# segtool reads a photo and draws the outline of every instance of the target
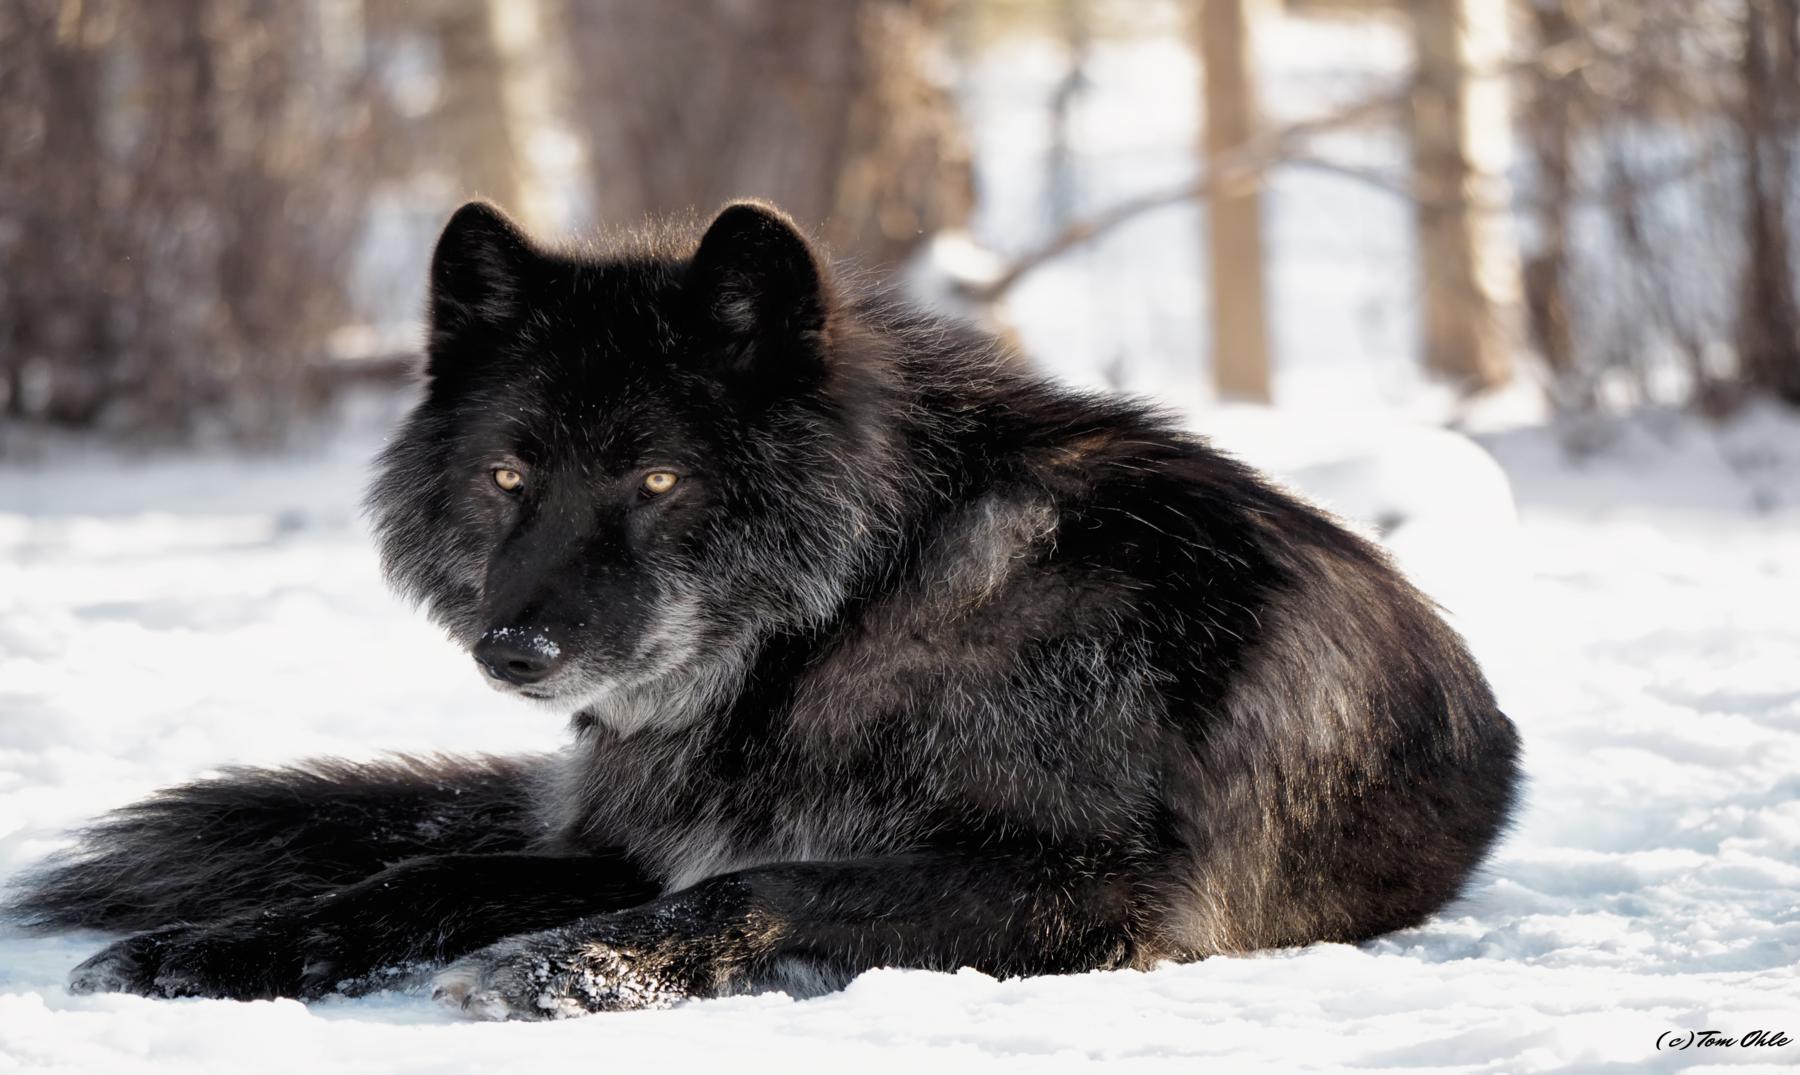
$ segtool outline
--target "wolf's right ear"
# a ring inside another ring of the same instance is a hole
[[[529,271],[538,255],[520,228],[496,206],[478,201],[465,204],[452,215],[439,239],[432,257],[429,312],[431,340],[435,346],[448,343],[473,330],[502,326],[518,314]]]

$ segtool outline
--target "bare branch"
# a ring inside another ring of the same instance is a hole
[[[1413,197],[1409,185],[1403,186],[1379,173],[1300,154],[1296,150],[1310,138],[1376,120],[1411,104],[1416,85],[1412,81],[1343,108],[1264,132],[1235,151],[1217,157],[1203,175],[1187,183],[1127,199],[1092,216],[1073,221],[1041,245],[1015,258],[1002,273],[987,282],[962,284],[963,294],[977,302],[995,302],[1027,275],[1070,250],[1094,240],[1144,214],[1171,205],[1204,199],[1235,184],[1254,181],[1275,166],[1294,162],[1369,183],[1398,196]],[[1584,41],[1501,67],[1482,77],[1508,77],[1551,70],[1562,76],[1597,64],[1629,62],[1629,57],[1602,54]]]
[[[1171,205],[1206,198],[1233,185],[1257,180],[1265,171],[1293,156],[1297,146],[1313,136],[1365,122],[1403,106],[1410,98],[1411,86],[1359,102],[1340,110],[1303,120],[1258,136],[1238,149],[1215,158],[1205,173],[1197,179],[1181,185],[1127,199],[1091,217],[1072,222],[1045,243],[1015,259],[1004,272],[989,282],[967,288],[967,294],[976,301],[991,302],[1000,298],[1029,273],[1074,248],[1091,241],[1148,212]]]

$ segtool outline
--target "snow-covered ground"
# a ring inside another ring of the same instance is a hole
[[[1010,310],[1027,345],[1064,378],[1160,395],[1227,446],[1374,530],[1457,619],[1525,735],[1530,786],[1518,826],[1464,902],[1422,927],[1363,947],[1331,946],[1154,970],[1002,982],[971,973],[870,972],[841,994],[803,1002],[765,995],[546,1025],[463,1024],[417,996],[394,994],[314,1005],[67,996],[62,979],[102,938],[0,936],[0,1071],[463,1071],[557,1064],[681,1072],[707,1062],[742,1070],[1050,1070],[1097,1065],[1175,1071],[1415,1071],[1666,1070],[1704,1064],[1800,1065],[1800,1047],[1657,1051],[1664,1032],[1800,1030],[1800,417],[1757,409],[1719,430],[1667,413],[1574,429],[1524,425],[1472,441],[1407,422],[1442,402],[1418,383],[1409,309],[1408,212],[1386,196],[1329,175],[1280,174],[1269,202],[1279,411],[1209,404],[1195,306],[1204,296],[1197,213],[1180,206],[1148,216],[1020,285]],[[0,462],[0,883],[57,846],[70,824],[220,764],[392,751],[538,750],[561,740],[560,722],[487,691],[467,658],[383,590],[355,504],[394,403],[364,400],[343,422],[279,458],[131,457],[53,444],[38,462]],[[1192,174],[1193,63],[1175,44],[1109,44],[1095,50],[1092,93],[1075,111],[1075,203],[1088,208]],[[979,237],[1001,250],[1024,249],[1043,229],[1043,101],[1060,70],[1053,50],[1030,46],[987,61],[968,88],[984,197]],[[1391,27],[1288,24],[1271,38],[1270,108],[1291,118],[1390,76],[1405,54]],[[1358,132],[1335,148],[1387,161],[1397,150],[1382,132]]]
[[[1464,903],[1424,926],[1363,947],[1332,946],[1155,970],[1020,981],[899,971],[871,972],[840,995],[802,1002],[766,995],[552,1025],[462,1025],[419,996],[395,995],[314,1005],[67,996],[62,978],[101,938],[0,936],[0,1070],[135,1071],[468,1071],[522,1057],[622,1069],[714,1059],[755,1070],[801,1070],[826,1062],[883,1071],[972,1063],[1030,1072],[1100,1062],[1175,1071],[1213,1060],[1231,1071],[1335,1068],[1480,1071],[1673,1068],[1701,1061],[1794,1066],[1800,1048],[1656,1052],[1663,1031],[1800,1030],[1800,418],[1759,411],[1717,432],[1688,419],[1651,415],[1589,433],[1590,454],[1571,460],[1550,429],[1524,429],[1486,439],[1517,499],[1517,523],[1493,462],[1449,434],[1238,408],[1200,417],[1223,441],[1345,510],[1387,522],[1401,557],[1451,605],[1525,734],[1531,783],[1521,821]],[[559,722],[483,688],[470,662],[383,590],[355,505],[385,415],[366,412],[309,449],[261,462],[175,456],[144,461],[76,452],[0,468],[0,880],[39,858],[82,818],[228,761],[275,762],[323,752],[366,758],[385,750],[526,750],[558,742]]]

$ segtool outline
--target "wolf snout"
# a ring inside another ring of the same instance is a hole
[[[562,646],[551,632],[542,628],[507,627],[490,630],[481,637],[473,648],[473,656],[491,678],[516,686],[529,686],[548,678],[562,664]]]

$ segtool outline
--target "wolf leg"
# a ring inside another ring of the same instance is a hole
[[[1131,886],[1115,873],[1073,858],[1008,862],[963,857],[907,856],[888,859],[773,865],[715,877],[639,907],[500,942],[468,956],[437,975],[434,995],[449,1005],[484,1018],[568,1016],[595,1011],[665,1006],[681,999],[782,988],[811,993],[837,987],[865,969],[886,965],[947,970],[969,965],[1002,976],[1063,973],[1131,965],[1137,953],[1130,932]]]
[[[522,854],[440,856],[406,861],[340,890],[304,897],[208,925],[167,927],[125,938],[81,964],[70,975],[72,992],[124,991],[159,996],[204,996],[248,999],[287,996],[309,999],[335,992],[356,994],[403,983],[418,966],[441,963],[499,939],[638,904],[653,897],[660,888],[620,854],[568,857]]]
[[[24,877],[4,908],[6,915],[29,927],[48,930],[82,928],[131,931],[224,918],[360,880],[397,861],[428,855],[521,851],[529,844],[529,777],[536,759],[401,757],[360,765],[331,759],[282,769],[235,768],[216,778],[170,788],[103,817],[82,833],[76,846]]]

